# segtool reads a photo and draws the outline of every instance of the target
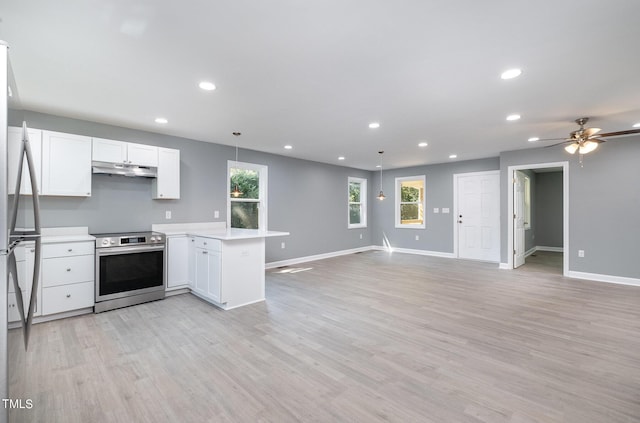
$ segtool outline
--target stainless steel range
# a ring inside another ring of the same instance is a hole
[[[160,299],[165,297],[166,278],[164,271],[164,257],[166,240],[164,234],[153,232],[139,232],[135,233],[93,234],[96,238],[95,293],[95,313]]]

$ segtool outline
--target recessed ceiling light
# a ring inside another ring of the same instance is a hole
[[[340,156],[339,155],[338,160],[345,160],[345,157],[344,156]]]
[[[451,159],[453,159],[457,158],[457,155],[456,154],[452,154],[448,157]]]
[[[538,141],[541,139],[538,137],[532,137],[528,139],[529,142],[533,142]]]
[[[284,148],[288,150],[292,149],[293,147],[290,145],[285,145]]]
[[[516,78],[522,74],[522,70],[517,68],[513,68],[515,69],[511,69],[504,71],[501,75],[501,79],[505,79],[504,80]]]
[[[369,128],[374,129],[381,127],[379,126],[381,125],[377,122],[373,122],[369,124]]]
[[[155,119],[155,122],[159,124],[167,124],[168,122],[169,121],[165,118],[159,117]]]
[[[635,128],[640,128],[640,121],[639,123],[636,123],[632,126]]]
[[[507,116],[506,120],[509,121],[515,121],[520,119],[522,117],[518,114],[512,114],[508,116]]]
[[[216,88],[215,84],[211,83],[213,82],[205,81],[203,81],[199,83],[199,87],[204,90],[209,91],[215,90]]]
[[[428,143],[426,142],[421,142],[417,145],[420,147],[424,147],[428,146]]]

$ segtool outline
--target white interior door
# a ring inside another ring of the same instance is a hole
[[[499,184],[499,171],[479,174],[457,175],[457,214],[456,218],[458,229],[458,257],[462,258],[496,262],[500,259]]]
[[[514,268],[517,268],[525,263],[525,215],[524,211],[525,207],[525,195],[524,197],[525,175],[519,171],[514,171],[514,215]]]

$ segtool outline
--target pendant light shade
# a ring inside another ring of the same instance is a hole
[[[382,201],[383,200],[386,198],[383,192],[382,183],[383,172],[382,163],[382,156],[384,153],[384,151],[380,151],[378,152],[380,155],[380,191],[378,197],[377,195],[378,200]]]
[[[243,194],[240,190],[238,184],[235,184],[235,187],[233,191],[231,191],[231,194],[235,199]],[[237,166],[238,160],[238,144],[236,140],[235,157],[235,162]],[[236,138],[242,134],[239,132],[233,132],[233,134]]]

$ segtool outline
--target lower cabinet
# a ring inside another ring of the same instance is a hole
[[[42,248],[42,274],[41,278],[42,286],[42,315],[49,315],[86,308],[94,306],[95,273],[94,268],[95,264],[94,243],[90,241],[83,241],[79,242],[57,243],[44,244]]]
[[[171,236],[167,237],[166,267],[165,269],[167,277],[167,290],[170,290],[187,287],[189,283],[189,248],[190,240],[186,235],[180,236]]]
[[[194,242],[194,269],[195,281],[192,289],[197,293],[219,303],[223,302],[221,286],[221,250],[220,241],[195,237]]]
[[[33,280],[33,275],[35,252],[35,248],[32,242],[29,242],[16,247],[15,252],[18,276],[18,281],[23,300],[23,306],[25,315],[27,314],[31,298],[31,288]],[[19,322],[20,316],[13,279],[8,279],[8,322]],[[41,289],[38,283],[34,300],[34,316],[39,316],[42,314],[41,307]]]

